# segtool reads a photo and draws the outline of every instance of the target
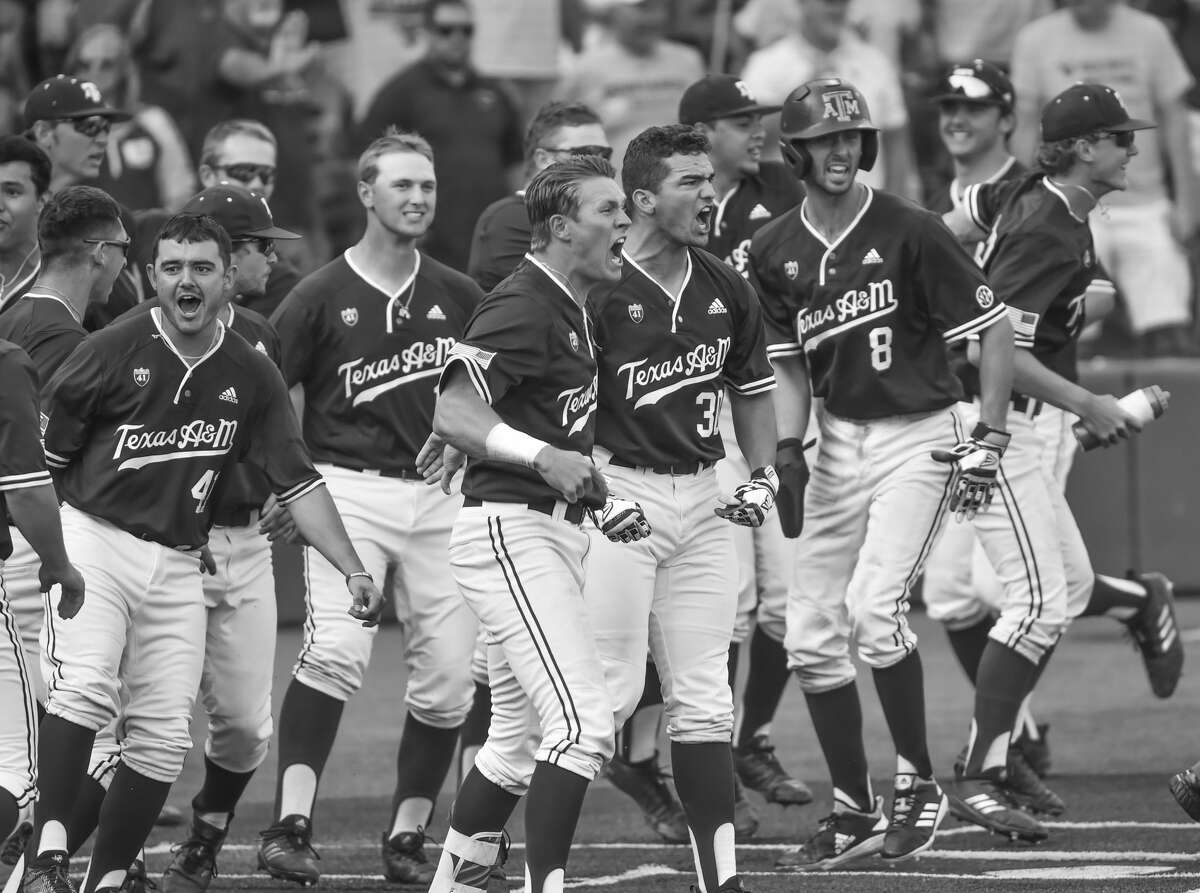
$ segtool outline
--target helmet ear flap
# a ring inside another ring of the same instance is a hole
[[[808,172],[811,165],[811,155],[796,141],[781,139],[780,144],[783,157],[790,167],[796,179],[804,179]]]
[[[877,131],[862,130],[861,135],[861,155],[859,165],[859,170],[870,171],[873,167],[878,157],[879,145],[879,135]]]

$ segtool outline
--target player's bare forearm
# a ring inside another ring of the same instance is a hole
[[[1014,357],[1014,387],[1018,392],[1043,401],[1075,415],[1084,415],[1094,395],[1089,391],[1065,378],[1047,367],[1028,350],[1018,349]]]
[[[303,385],[298,384],[293,386],[289,389],[289,398],[298,421],[303,425],[306,402],[305,393]]]
[[[1004,431],[1007,425],[1007,412],[1013,385],[1014,339],[1012,325],[1005,316],[981,332],[979,340],[980,348],[981,421],[993,429]]]
[[[69,563],[64,544],[57,496],[53,485],[46,485],[6,491],[5,500],[14,523],[34,550],[43,564],[55,572],[63,570]]]
[[[287,508],[298,531],[304,541],[316,549],[340,572],[345,576],[363,571],[364,566],[348,536],[342,520],[326,487],[320,486],[289,502]]]
[[[775,464],[778,435],[774,402],[771,392],[748,396],[740,396],[730,390],[729,396],[736,440],[751,470]]]
[[[943,214],[942,219],[953,235],[961,242],[973,241],[979,238],[982,232],[972,219],[964,207],[960,205]]]
[[[487,456],[486,447],[487,434],[502,421],[492,408],[478,394],[468,379],[465,369],[457,365],[450,372],[437,401],[433,425],[434,433],[455,448],[475,458],[483,458]]]
[[[807,367],[803,356],[773,358],[773,364],[777,385],[776,389],[772,392],[778,438],[782,440],[792,438],[803,440],[807,430],[812,398]]]

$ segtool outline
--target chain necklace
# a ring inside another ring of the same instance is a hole
[[[21,275],[30,259],[39,248],[39,244],[35,241],[29,252],[25,255],[16,271],[11,277],[7,277],[2,273],[0,273],[0,304],[3,304],[5,288],[11,283],[19,283],[21,280]]]

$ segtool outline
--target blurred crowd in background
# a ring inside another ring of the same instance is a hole
[[[779,103],[792,88],[813,77],[838,74],[860,87],[882,132],[881,162],[870,175],[872,182],[920,202],[943,190],[954,174],[929,97],[949,64],[982,58],[1011,71],[1017,95],[1012,152],[1031,156],[1040,105],[1060,89],[1056,80],[1098,80],[1118,88],[1134,115],[1160,123],[1130,169],[1130,191],[1106,200],[1104,225],[1125,249],[1114,277],[1119,286],[1145,278],[1187,292],[1186,317],[1148,318],[1129,303],[1093,337],[1087,350],[1105,355],[1198,356],[1195,319],[1200,220],[1200,0],[719,0],[283,0],[0,0],[0,132],[19,133],[29,127],[21,106],[34,85],[61,72],[95,83],[108,103],[133,115],[91,138],[104,149],[98,184],[128,208],[177,210],[199,188],[204,170],[268,193],[277,222],[306,236],[288,260],[303,275],[357,240],[362,219],[354,192],[354,163],[361,148],[391,125],[420,132],[434,145],[439,183],[437,221],[424,250],[464,271],[474,223],[487,204],[521,186],[527,175],[526,123],[548,99],[583,100],[602,117],[618,166],[627,141],[646,126],[675,122],[681,92],[707,72],[737,73],[761,102]],[[243,156],[226,168],[204,137],[215,123],[245,117],[265,124],[274,145],[259,164]],[[1167,258],[1156,250],[1147,219],[1160,220],[1177,250]],[[767,120],[767,157],[776,156],[776,120]],[[1105,27],[1089,27],[1089,16],[1103,16]],[[1079,67],[1079,47],[1090,62]]]

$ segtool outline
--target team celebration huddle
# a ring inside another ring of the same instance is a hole
[[[1132,634],[1155,696],[1172,696],[1184,661],[1170,580],[1150,571],[1119,579],[1096,573],[1063,491],[1077,445],[1118,446],[1169,406],[1170,392],[1152,387],[1122,399],[1081,386],[1075,359],[1080,331],[1114,302],[1087,220],[1098,199],[1125,189],[1150,122],[1131,117],[1116,89],[1078,82],[1044,103],[1034,166],[1008,155],[1015,89],[1000,67],[969,58],[950,67],[934,102],[959,177],[929,209],[874,184],[886,150],[864,93],[847,77],[814,77],[768,105],[735,76],[707,75],[682,92],[676,118],[633,133],[617,155],[598,113],[580,101],[542,104],[527,127],[525,187],[485,209],[475,226],[468,275],[425,253],[431,227],[447,208],[430,143],[416,128],[383,128],[357,160],[362,239],[270,301],[284,247],[302,235],[277,225],[271,210],[274,136],[256,120],[225,120],[207,133],[198,191],[176,212],[136,220],[102,188],[60,178],[62,142],[129,117],[90,82],[62,75],[37,85],[24,106],[28,134],[0,137],[6,227],[36,235],[19,293],[0,293],[0,558],[0,830],[13,893],[216,890],[220,855],[245,788],[273,746],[278,760],[274,821],[257,835],[257,867],[274,878],[310,886],[322,880],[313,829],[321,780],[347,704],[363,686],[386,597],[402,627],[406,681],[393,796],[379,807],[383,877],[430,893],[494,893],[522,883],[505,871],[510,817],[524,798],[524,890],[561,893],[589,783],[606,777],[665,841],[690,845],[698,891],[744,891],[736,850],[758,827],[747,788],[780,805],[806,805],[814,795],[776,756],[770,728],[790,678],[797,680],[833,789],[824,817],[775,855],[777,870],[804,872],[910,859],[932,848],[950,815],[1016,841],[1043,842],[1066,804],[1045,782],[1047,746],[1030,697],[1074,618],[1105,615]],[[916,592],[947,635],[975,697],[954,766],[930,761],[921,655],[908,613]],[[285,695],[272,711],[277,621],[271,542],[302,546],[306,626]],[[191,800],[190,825],[161,877],[147,879],[142,851],[191,750],[195,699],[204,707],[203,782]],[[893,767],[868,765],[857,664],[868,666],[896,756]],[[1188,769],[1171,781],[1178,802],[1200,820],[1200,780]],[[135,280],[143,293],[114,319],[110,298]],[[767,127],[778,131],[782,161],[761,161]],[[457,771],[458,789],[434,819],[440,791]],[[73,854],[91,852],[81,883],[69,871]],[[657,744],[665,732],[673,785],[667,783]]]

